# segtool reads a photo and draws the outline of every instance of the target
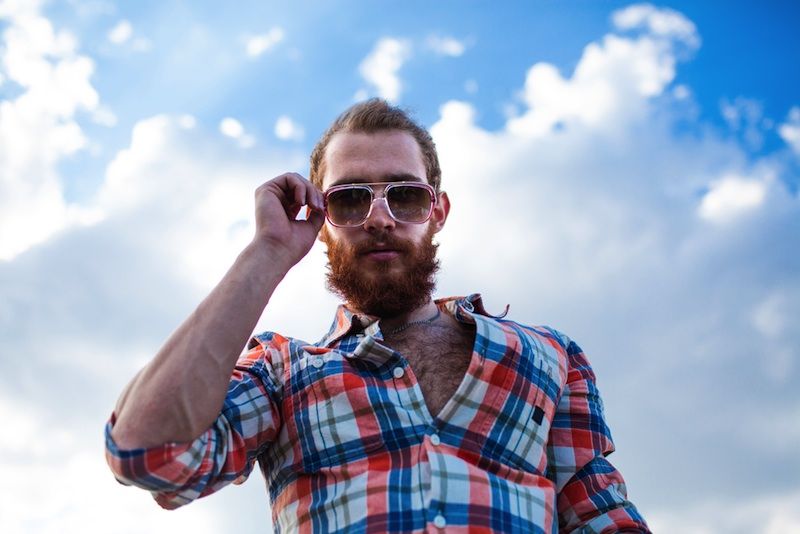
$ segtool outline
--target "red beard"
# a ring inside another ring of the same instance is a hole
[[[429,232],[419,245],[395,237],[391,234],[377,235],[365,242],[355,245],[334,242],[323,227],[323,239],[328,247],[327,253],[328,261],[327,286],[329,290],[343,298],[352,310],[383,318],[392,317],[409,312],[426,303],[430,298],[435,286],[435,274],[439,268],[439,262],[436,258],[437,244],[432,243],[433,231]],[[392,272],[397,265],[387,262],[375,262],[370,277],[360,272],[356,265],[361,255],[375,248],[377,242],[401,253],[402,271]]]

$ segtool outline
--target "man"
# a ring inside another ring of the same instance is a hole
[[[604,457],[614,450],[591,369],[581,349],[565,335],[546,327],[529,327],[485,313],[480,296],[431,300],[438,263],[432,237],[444,227],[451,204],[440,186],[441,171],[431,136],[399,109],[377,99],[351,107],[334,122],[311,154],[310,182],[291,172],[263,184],[256,192],[256,234],[222,280],[124,391],[106,428],[107,460],[118,480],[150,490],[163,508],[175,508],[247,477],[257,460],[269,486],[276,532],[429,532],[473,530],[477,532],[649,532],[644,521],[627,498],[623,478]],[[317,236],[328,246],[328,286],[344,298],[329,332],[315,345],[270,332],[251,338],[246,353],[238,356],[279,281],[309,250]],[[308,218],[297,220],[301,206],[309,207]]]

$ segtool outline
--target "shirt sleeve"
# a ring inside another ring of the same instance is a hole
[[[243,354],[235,366],[221,412],[212,425],[201,436],[190,442],[173,442],[149,448],[123,449],[118,447],[110,435],[117,416],[113,413],[105,428],[106,459],[117,480],[122,484],[136,486],[150,491],[159,505],[167,509],[174,509],[217,491],[232,482],[238,484],[244,482],[251,472],[258,456],[265,447],[275,440],[280,428],[281,385],[267,357],[270,349],[259,343],[256,347],[252,348]]]
[[[596,386],[595,375],[584,353],[576,343],[563,336],[565,342],[568,364],[567,381],[558,404],[550,432],[548,443],[548,476],[556,482],[559,531],[565,533],[576,532],[598,534],[608,534],[620,532],[650,533],[648,526],[633,504],[627,498],[627,491],[622,474],[605,458],[615,450],[609,429],[604,418],[602,401]]]

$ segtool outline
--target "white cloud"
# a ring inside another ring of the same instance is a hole
[[[454,57],[458,57],[464,54],[466,47],[466,43],[450,36],[445,36],[431,35],[426,40],[426,45],[428,49],[439,55]]]
[[[800,303],[797,299],[800,295],[800,291],[784,288],[766,296],[754,306],[751,316],[752,324],[764,340],[765,353],[763,359],[763,373],[777,384],[785,384],[792,378],[794,369],[798,366],[798,353],[795,341],[792,337],[795,318],[800,317]],[[793,450],[800,446],[800,428],[794,428],[792,436],[785,436],[780,442]],[[767,429],[768,433],[781,432],[780,426],[783,420],[797,419],[800,414],[800,408],[789,418],[773,418],[771,424],[777,428]]]
[[[657,25],[661,30],[657,32],[645,33],[634,38],[627,38],[612,34],[606,35],[601,42],[588,44],[571,78],[565,79],[551,63],[537,63],[528,70],[522,97],[529,110],[521,116],[512,118],[508,124],[510,130],[517,134],[535,137],[546,135],[554,128],[580,126],[610,130],[623,130],[626,124],[647,113],[649,98],[661,94],[675,76],[677,44],[694,44],[697,40],[693,24],[678,13],[651,9],[652,6],[634,6],[613,15],[626,28]]]
[[[800,107],[792,107],[785,123],[781,124],[778,130],[781,137],[790,147],[795,154],[800,156]]]
[[[723,117],[732,131],[741,135],[742,138],[749,148],[756,150],[760,149],[763,144],[763,131],[770,126],[763,116],[763,107],[762,103],[754,99],[745,98],[740,96],[731,101],[726,98],[722,99],[720,105],[720,109]]]
[[[786,494],[776,493],[766,496],[734,501],[711,496],[702,503],[696,503],[683,509],[681,514],[677,514],[672,510],[658,510],[648,520],[653,532],[692,534],[784,534],[800,532],[800,492]]]
[[[131,23],[127,20],[123,19],[116,24],[107,34],[108,41],[117,46],[126,46],[131,50],[138,52],[147,52],[152,48],[152,44],[150,40],[141,36],[137,36]]]
[[[0,177],[0,260],[8,260],[71,224],[76,224],[86,220],[86,215],[80,208],[65,204],[57,166],[65,158],[87,147],[88,143],[74,116],[81,111],[95,112],[99,105],[99,97],[90,81],[95,66],[90,59],[77,53],[77,42],[73,35],[64,31],[55,31],[50,21],[38,14],[37,2],[21,3],[5,2],[0,13],[8,20],[0,48],[0,71],[3,77],[19,85],[23,90],[18,96],[0,102],[0,167],[4,171]]]
[[[373,49],[359,65],[359,72],[366,82],[375,88],[379,96],[393,102],[397,101],[402,91],[402,82],[397,74],[403,65],[411,56],[411,45],[407,40],[385,37],[379,40]]]
[[[776,435],[768,430],[792,425],[795,412],[781,407],[798,405],[798,331],[796,306],[788,307],[800,290],[794,242],[800,239],[800,200],[777,177],[793,172],[776,158],[754,156],[726,133],[696,121],[697,135],[676,134],[676,125],[687,119],[674,98],[662,98],[671,88],[681,56],[677,49],[694,40],[684,31],[652,33],[647,27],[630,37],[613,33],[587,46],[570,77],[545,62],[532,67],[526,80],[520,113],[496,131],[477,125],[477,110],[469,103],[452,101],[443,105],[432,131],[443,167],[443,185],[453,203],[447,225],[438,238],[443,265],[439,294],[483,291],[491,312],[511,303],[511,318],[547,323],[575,337],[593,361],[618,449],[611,459],[627,477],[632,500],[654,524],[654,532],[770,532],[795,521],[790,514],[797,497],[773,508],[750,509],[745,527],[737,531],[735,521],[716,522],[726,507],[714,507],[714,517],[682,512],[693,503],[738,503],[756,496],[760,506],[783,494],[800,491],[790,449],[796,434]],[[775,422],[768,429],[748,424],[762,419]],[[747,479],[748,489],[740,491],[736,481]],[[718,436],[725,434],[725,448],[718,447]],[[763,460],[757,465],[747,465],[753,456]],[[674,497],[663,504],[665,491]],[[772,302],[775,294],[789,297]],[[685,492],[688,483],[698,491]]]
[[[274,129],[274,133],[280,140],[300,141],[304,138],[305,133],[303,127],[294,121],[289,116],[283,115],[277,119]]]
[[[710,189],[703,197],[698,209],[700,216],[713,222],[727,222],[739,215],[756,209],[763,205],[767,195],[767,180],[746,178],[734,175],[721,177],[710,184]]]
[[[246,53],[249,57],[254,58],[260,56],[284,40],[285,36],[285,31],[280,27],[274,27],[265,33],[248,37],[245,42],[245,47]]]
[[[244,129],[240,122],[233,118],[227,117],[220,122],[219,129],[222,134],[235,139],[240,138],[244,133]]]
[[[237,140],[242,148],[251,148],[255,143],[255,138],[251,135],[247,134],[242,124],[234,118],[226,117],[219,123],[219,131],[226,136]]]
[[[650,4],[636,4],[612,13],[612,22],[618,30],[644,30],[653,36],[674,39],[682,42],[692,48],[697,48],[700,44],[700,39],[695,24],[680,13],[667,8],[658,8]]]
[[[128,20],[121,20],[109,31],[107,37],[110,42],[117,45],[123,44],[130,40],[133,35],[133,28],[131,24]]]

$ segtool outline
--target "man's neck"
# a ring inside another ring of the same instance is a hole
[[[435,318],[439,309],[431,298],[427,302],[405,313],[390,317],[380,318],[380,327],[383,332],[390,332],[413,322],[422,321]]]

